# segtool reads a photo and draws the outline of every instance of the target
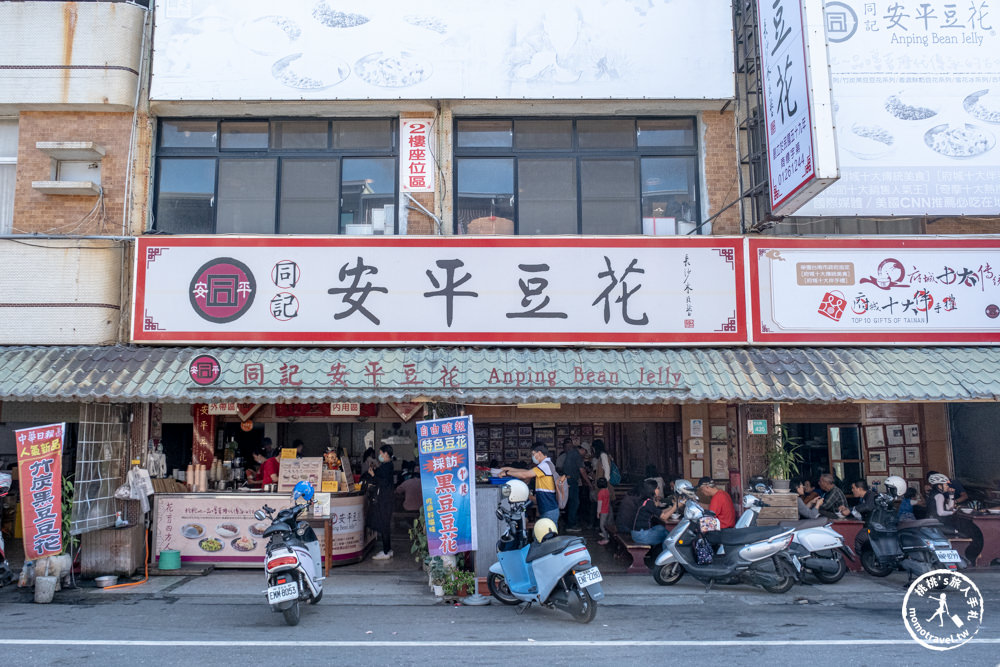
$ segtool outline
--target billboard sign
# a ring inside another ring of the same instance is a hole
[[[417,422],[416,427],[425,525],[430,555],[452,555],[477,549],[475,494],[475,454],[472,416],[458,416]]]
[[[841,171],[841,180],[795,213],[810,216],[849,216],[1000,215],[1000,150],[996,145],[1000,130],[1000,13],[995,2],[956,2],[952,0],[826,0],[825,10]]]
[[[397,0],[315,0],[279,3],[262,0],[164,0],[156,2],[150,99],[155,101],[232,100],[569,99],[731,99],[734,93],[731,3],[727,2],[603,0],[575,2],[542,2],[519,0],[493,3],[447,0],[418,4]]]
[[[368,344],[646,345],[745,342],[743,239],[719,237],[527,237],[284,237],[141,237],[138,242],[132,339],[144,343]],[[207,354],[192,362],[193,381],[208,384],[218,380],[219,363]]]
[[[754,343],[913,344],[1000,343],[1000,240],[993,238],[951,238],[911,239],[829,239],[749,239],[750,256],[752,317],[752,335]]]
[[[825,35],[823,29],[821,0],[757,0],[758,26],[766,133],[770,207],[777,216],[790,214],[838,178],[837,156],[833,125]]]

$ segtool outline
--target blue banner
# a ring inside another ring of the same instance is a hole
[[[475,502],[475,458],[472,416],[463,416],[421,421],[416,426],[425,522],[430,555],[450,555],[477,549]]]

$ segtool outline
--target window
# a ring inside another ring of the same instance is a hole
[[[0,119],[0,233],[6,234],[11,232],[13,219],[16,167],[18,144],[18,119]]]
[[[665,235],[699,233],[698,170],[695,122],[692,118],[491,119],[458,119],[455,126],[456,234],[584,235]]]
[[[923,227],[921,218],[894,218],[888,219],[825,217],[788,217],[763,231],[765,235],[916,235],[923,234]]]
[[[227,120],[209,119],[164,119],[159,125],[155,183],[154,229],[168,234],[396,234],[397,164],[396,123],[390,119]]]

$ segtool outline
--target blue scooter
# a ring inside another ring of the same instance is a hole
[[[491,566],[487,581],[490,592],[501,603],[511,605],[526,603],[525,608],[536,602],[544,606],[565,611],[580,623],[589,623],[596,615],[597,601],[605,598],[601,586],[602,576],[598,568],[593,566],[584,538],[576,536],[558,536],[554,523],[547,519],[542,519],[535,523],[535,540],[529,540],[524,525],[524,512],[528,497],[528,486],[519,480],[510,480],[500,491],[509,508],[505,508],[502,499],[497,509],[497,518],[506,522],[508,528],[497,543],[497,562]]]

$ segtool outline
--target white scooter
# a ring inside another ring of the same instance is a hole
[[[316,604],[321,600],[323,592],[320,548],[316,534],[306,522],[298,520],[299,515],[312,504],[314,490],[306,481],[300,481],[293,491],[293,503],[302,498],[306,500],[306,504],[296,504],[273,515],[275,510],[266,505],[253,514],[258,521],[271,519],[271,524],[262,535],[269,540],[266,548],[265,565],[265,575],[268,587],[264,592],[273,611],[281,611],[288,625],[298,625],[300,618],[300,601]]]
[[[798,562],[803,570],[808,571],[822,583],[832,584],[842,579],[848,570],[844,555],[855,561],[855,555],[852,549],[844,543],[842,536],[830,527],[832,522],[825,518],[818,518],[795,521],[780,521],[777,526],[794,529],[792,544],[789,547],[789,552]],[[736,523],[735,528],[753,527],[757,525],[757,519],[762,507],[770,506],[748,493],[743,499],[744,512]]]

